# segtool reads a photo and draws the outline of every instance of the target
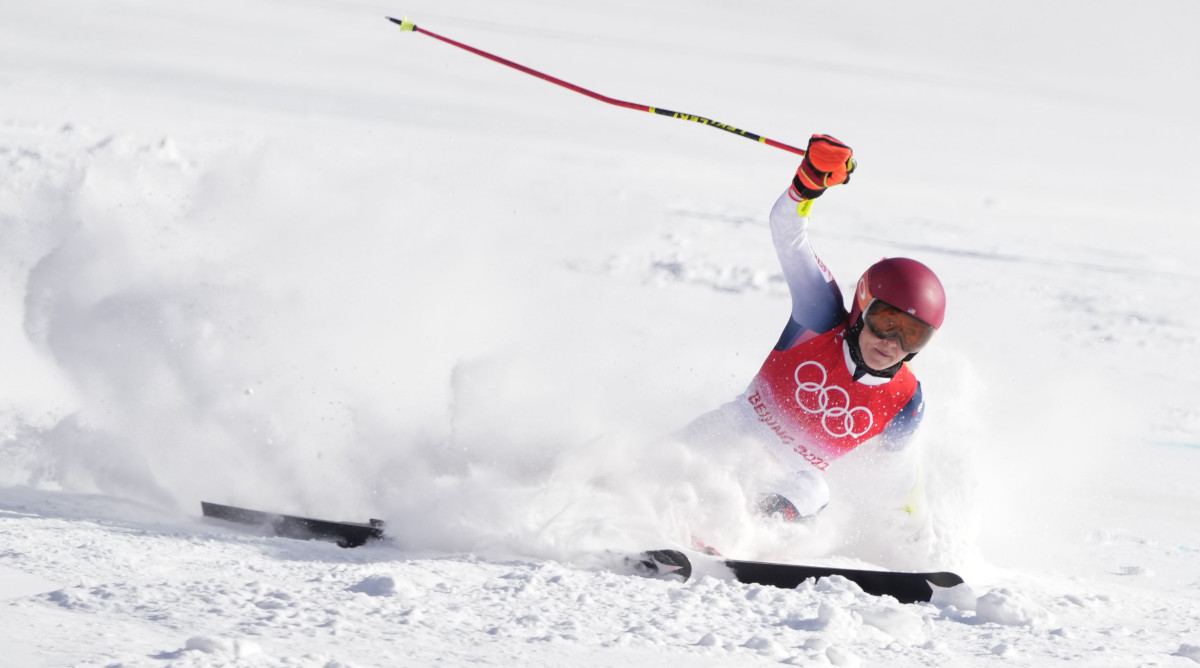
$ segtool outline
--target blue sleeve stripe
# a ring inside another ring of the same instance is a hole
[[[923,417],[924,407],[922,387],[918,381],[915,392],[909,401],[885,428],[881,435],[884,447],[890,450],[900,450],[907,446],[908,442],[917,429]]]

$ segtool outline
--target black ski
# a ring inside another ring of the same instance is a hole
[[[937,588],[949,588],[965,582],[960,576],[951,572],[914,572],[882,571],[731,560],[725,560],[725,565],[733,571],[737,580],[746,583],[753,583],[783,588],[795,588],[806,580],[839,575],[857,584],[866,593],[877,596],[892,596],[902,603],[929,602]]]
[[[879,596],[890,595],[903,603],[930,601],[936,590],[962,584],[964,579],[951,572],[916,572],[880,571],[735,560],[713,557],[714,562],[729,570],[737,581],[786,588],[795,588],[806,580],[839,575],[854,582],[868,594]],[[305,540],[313,539],[331,541],[345,548],[361,546],[369,541],[383,539],[385,522],[374,518],[365,523],[333,521],[266,512],[202,501],[202,513],[206,517],[265,528],[277,536]],[[694,573],[692,560],[682,551],[669,549],[643,552],[625,559],[626,565],[637,575],[687,581]]]
[[[644,577],[676,579],[682,581],[688,580],[692,573],[692,565],[688,557],[680,551],[667,549],[643,552],[632,556],[626,557],[625,562],[628,567],[632,568],[633,573]]]
[[[738,582],[758,584],[791,589],[807,580],[838,575],[856,583],[866,593],[877,596],[892,596],[902,603],[929,602],[937,589],[953,587],[964,582],[960,576],[951,572],[915,572],[881,571],[722,559],[720,563],[730,570]],[[686,580],[693,570],[689,557],[679,550],[658,550],[642,553],[636,560],[641,567],[639,574],[652,576],[679,575]]]
[[[365,523],[332,521],[266,512],[207,502],[201,502],[203,516],[212,518],[270,529],[276,536],[306,540],[312,539],[330,541],[346,548],[357,547],[369,541],[383,538],[384,521],[372,519]]]

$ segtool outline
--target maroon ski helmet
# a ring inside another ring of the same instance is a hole
[[[933,272],[922,263],[908,258],[884,258],[867,269],[857,283],[848,325],[854,326],[872,301],[877,299],[901,310],[936,329],[940,328],[944,320],[946,298],[942,284]]]

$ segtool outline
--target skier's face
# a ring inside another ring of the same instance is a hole
[[[908,354],[902,348],[897,337],[881,338],[875,335],[869,327],[863,327],[859,335],[859,345],[863,360],[872,370],[880,371],[889,368],[902,361]]]

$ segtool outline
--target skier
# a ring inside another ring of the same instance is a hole
[[[830,493],[823,474],[833,462],[873,438],[887,451],[902,450],[923,416],[922,388],[907,363],[925,346],[944,320],[945,296],[941,283],[927,266],[907,258],[886,258],[867,268],[857,283],[848,313],[836,281],[812,250],[807,232],[808,217],[813,201],[829,187],[847,182],[856,165],[851,148],[829,135],[813,135],[790,187],[779,197],[770,214],[772,236],[791,295],[791,315],[780,339],[745,392],[737,399],[697,419],[683,430],[683,441],[720,447],[739,440],[753,441],[775,461],[772,476],[756,482],[759,511],[793,521],[813,517],[828,504]]]

